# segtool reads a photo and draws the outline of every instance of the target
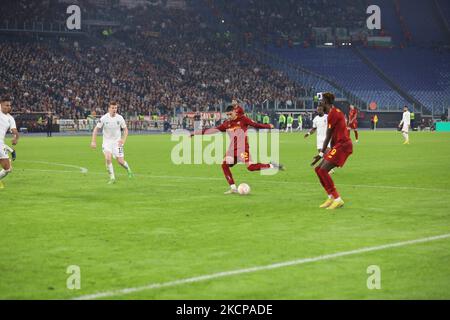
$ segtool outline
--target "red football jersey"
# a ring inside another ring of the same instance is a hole
[[[227,132],[230,137],[234,143],[234,149],[237,149],[238,144],[236,139],[245,139],[245,146],[248,146],[247,134],[248,127],[252,127],[262,129],[271,129],[271,124],[262,124],[255,122],[249,118],[243,115],[233,120],[228,120],[224,121],[221,125],[215,128],[211,129],[203,129],[203,135],[207,130],[209,134],[215,131]]]
[[[357,111],[358,113],[357,109],[352,109],[354,110],[350,110],[349,115],[349,122],[350,124],[354,122],[357,122]],[[351,120],[354,119],[353,121]]]
[[[328,114],[328,128],[332,130],[331,147],[337,144],[342,144],[351,141],[347,127],[344,113],[339,109],[333,106]]]

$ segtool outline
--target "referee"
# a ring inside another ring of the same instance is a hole
[[[52,131],[53,121],[53,117],[51,112],[49,112],[46,117],[46,127],[47,137],[52,137]]]

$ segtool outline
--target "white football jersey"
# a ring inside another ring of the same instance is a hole
[[[117,114],[113,117],[108,113],[101,117],[100,121],[97,125],[97,127],[103,130],[103,141],[113,142],[117,141],[121,139],[121,129],[126,129],[126,123],[124,119],[121,115]]]
[[[324,141],[325,141],[328,124],[327,123],[327,114],[324,114],[321,118],[318,114],[313,120],[313,128],[316,128],[317,139],[316,143],[317,149],[322,149]],[[328,147],[330,147],[330,143],[329,142]]]
[[[407,111],[403,113],[402,124],[405,126],[409,126],[411,123],[410,117],[410,113],[411,112]]]
[[[313,120],[313,128],[316,128],[317,130],[317,139],[321,139],[323,141],[325,140],[327,128],[327,114],[324,114],[321,118],[318,114]]]
[[[16,129],[16,124],[14,118],[9,114],[5,114],[0,111],[0,145],[4,144],[4,141],[6,134],[9,130]]]

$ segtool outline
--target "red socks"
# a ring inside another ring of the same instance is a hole
[[[328,172],[320,167],[315,167],[315,171],[321,183],[328,195],[330,195],[335,199],[340,198],[339,194],[336,189],[333,181],[331,177]]]
[[[358,140],[358,131],[356,130],[354,130],[355,135],[355,139]]]
[[[247,169],[250,171],[258,171],[271,168],[270,167],[270,164],[264,164],[259,163],[255,164],[251,164],[247,166]]]
[[[235,184],[230,168],[230,164],[229,166],[225,161],[222,165],[222,168],[226,179],[230,186]]]
[[[231,185],[235,184],[230,168],[234,166],[235,165],[230,165],[223,161],[222,165],[222,169],[226,179],[229,184],[230,185]],[[258,163],[256,164],[251,164],[246,167],[250,171],[258,171],[272,168],[270,164],[264,164]]]

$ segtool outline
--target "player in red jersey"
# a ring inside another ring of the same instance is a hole
[[[332,93],[324,93],[321,103],[326,113],[328,113],[328,127],[325,140],[321,151],[314,159],[312,165],[314,165],[322,159],[321,163],[314,169],[321,183],[328,195],[328,199],[319,208],[336,209],[342,207],[344,203],[336,189],[333,181],[329,173],[330,170],[336,167],[343,167],[347,159],[353,153],[353,147],[346,124],[345,116],[344,113],[333,105],[335,97]],[[325,154],[330,140],[331,142],[331,149]]]
[[[211,129],[203,129],[201,134],[213,134],[219,132],[227,132],[231,141],[224,160],[222,164],[222,168],[226,179],[230,186],[230,189],[225,194],[237,194],[237,188],[230,169],[231,168],[238,163],[245,163],[249,171],[257,171],[276,168],[274,169],[284,170],[283,165],[275,163],[264,164],[260,163],[252,163],[249,147],[247,133],[248,127],[252,127],[260,129],[272,129],[275,127],[271,124],[260,124],[253,121],[244,115],[243,109],[233,99],[233,105],[228,106],[226,112],[228,119],[220,125]]]
[[[354,132],[356,141],[357,144],[358,142],[358,123],[357,119],[358,111],[353,105],[350,105],[350,109],[348,119],[349,117],[348,125],[348,129],[350,132],[353,128]]]

